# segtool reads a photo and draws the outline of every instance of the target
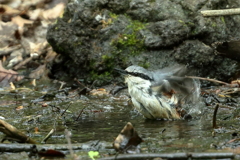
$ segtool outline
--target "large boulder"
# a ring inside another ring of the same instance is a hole
[[[240,28],[240,15],[209,17],[202,17],[200,10],[219,9],[236,6],[235,1],[231,0],[227,1],[223,0],[175,0],[177,1],[166,0],[71,0],[66,7],[63,17],[58,19],[56,23],[49,28],[47,36],[48,41],[59,55],[59,58],[52,65],[52,71],[54,76],[62,80],[77,78],[87,83],[95,82],[95,84],[100,85],[111,82],[115,75],[112,68],[121,68],[123,69],[132,64],[139,65],[149,69],[156,69],[166,67],[178,63],[188,65],[195,73],[198,76],[214,78],[228,82],[230,78],[238,72],[238,61],[217,53],[215,48],[212,44],[231,40],[232,38],[237,39],[240,35],[238,28]]]

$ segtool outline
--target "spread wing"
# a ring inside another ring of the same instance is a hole
[[[152,88],[156,93],[161,94],[177,94],[179,98],[180,96],[186,102],[193,102],[197,100],[199,96],[200,86],[200,84],[198,80],[190,79],[192,78],[187,78],[185,77],[187,72],[186,68],[178,65],[179,66],[174,66],[163,70],[153,71],[153,76],[155,83],[153,83]]]

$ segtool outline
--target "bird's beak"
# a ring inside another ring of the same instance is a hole
[[[127,79],[129,75],[128,73],[130,73],[125,70],[114,68],[114,70],[123,75],[124,75],[125,81],[125,83],[127,83]]]
[[[126,75],[129,73],[125,70],[120,69],[116,68],[114,68],[114,70],[121,74]]]

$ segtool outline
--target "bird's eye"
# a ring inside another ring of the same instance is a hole
[[[126,75],[123,77],[128,78],[130,77],[130,75]]]

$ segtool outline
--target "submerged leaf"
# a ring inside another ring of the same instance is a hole
[[[44,150],[40,150],[38,153],[39,156],[42,157],[65,157],[65,154],[59,151],[51,149],[46,150],[42,149]]]

